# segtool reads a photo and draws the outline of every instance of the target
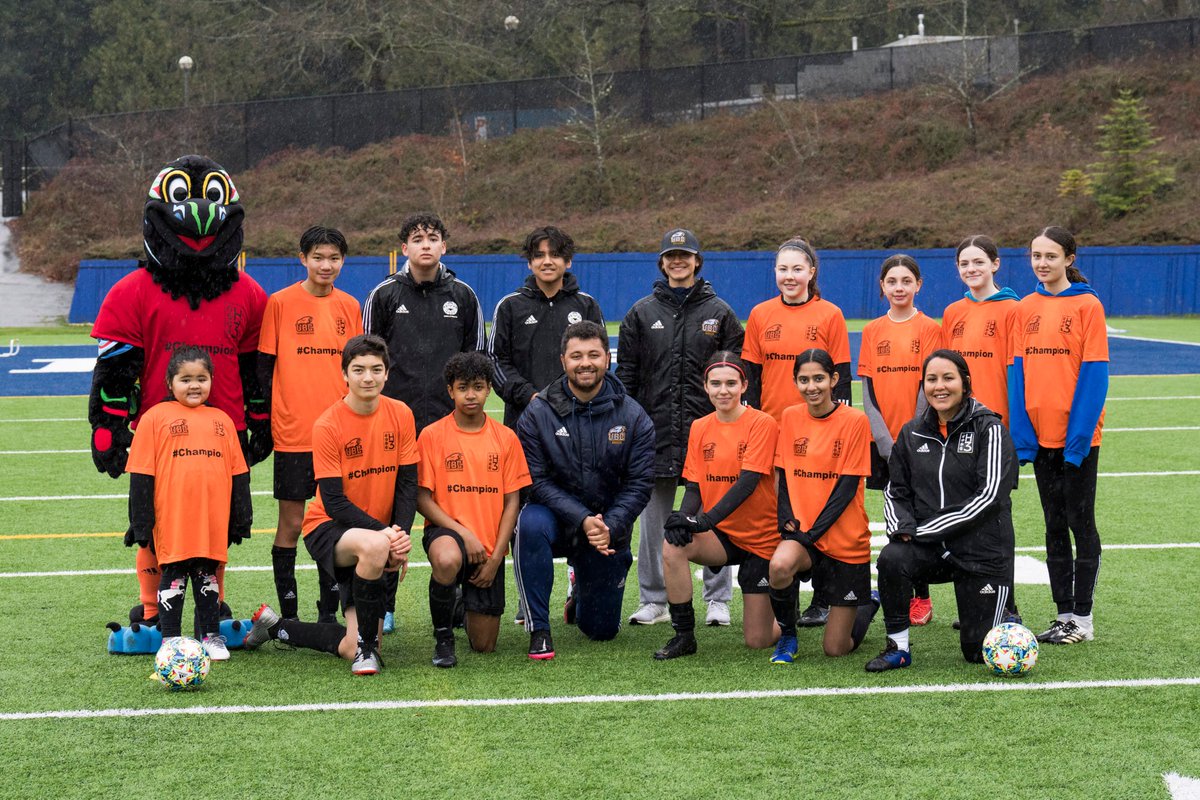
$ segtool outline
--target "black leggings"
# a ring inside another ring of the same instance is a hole
[[[1090,615],[1101,561],[1101,543],[1095,520],[1095,499],[1099,446],[1093,447],[1078,468],[1065,463],[1063,449],[1040,448],[1033,464],[1045,521],[1046,560],[1053,600],[1059,614]],[[1072,534],[1074,538],[1074,557],[1072,553]]]
[[[219,564],[212,559],[193,558],[160,565],[161,576],[158,594],[159,627],[164,638],[181,636],[183,603],[189,580],[191,579],[196,610],[196,636],[216,635],[219,631],[219,588],[216,573]]]

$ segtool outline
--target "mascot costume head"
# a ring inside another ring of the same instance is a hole
[[[248,465],[260,462],[272,451],[269,402],[255,375],[258,337],[267,295],[252,278],[239,272],[238,259],[243,247],[244,210],[232,178],[218,163],[199,155],[185,155],[164,166],[150,185],[142,225],[146,260],[114,285],[103,301],[91,334],[100,343],[89,403],[93,460],[98,470],[116,478],[125,472],[133,431],[143,413],[166,398],[166,365],[175,349],[187,345],[202,347],[213,358],[213,378],[209,404],[227,414],[237,431]],[[152,545],[155,523],[154,476],[130,472],[130,524],[124,544],[136,545],[140,603],[130,612],[131,628],[114,630],[109,639],[110,652],[145,652],[154,645],[154,637],[142,635],[158,621],[157,594],[161,575]],[[230,544],[249,537],[251,518],[249,474],[234,476],[229,533]],[[233,645],[240,640],[238,627],[226,631],[232,619],[223,621],[220,628]],[[197,637],[211,632],[211,621],[197,621]],[[231,616],[222,602],[222,616]]]

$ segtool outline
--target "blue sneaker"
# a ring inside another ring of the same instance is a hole
[[[385,612],[383,623],[383,634],[392,634],[395,630],[395,623],[394,612]]]
[[[899,649],[894,640],[888,637],[886,648],[878,656],[867,663],[865,669],[869,672],[881,672],[899,668],[904,668],[911,665],[912,659],[909,651]]]
[[[775,664],[793,664],[798,654],[798,644],[796,636],[781,636],[770,659],[770,663]]]

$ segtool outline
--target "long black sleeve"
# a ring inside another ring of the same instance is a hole
[[[808,532],[811,540],[815,541],[825,534],[841,515],[856,495],[861,476],[847,475],[842,475],[836,482],[824,507]]]
[[[256,373],[259,387],[269,409],[270,409],[273,389],[273,373],[277,357],[272,354],[264,353],[260,351],[257,358],[256,367]]]
[[[834,364],[835,370],[839,377],[838,383],[833,389],[831,394],[834,401],[848,406],[852,405],[852,389],[853,377],[851,371],[851,362],[848,362]]]
[[[232,483],[231,508],[229,531],[229,544],[238,544],[242,541],[251,537],[251,530],[253,518],[253,508],[250,481],[250,474],[246,472],[233,476]]]
[[[763,369],[762,365],[751,361],[742,360],[746,368],[748,386],[743,398],[747,405],[756,408],[761,409],[762,374]]]
[[[128,511],[130,525],[125,542],[126,546],[131,546],[135,543],[145,546],[151,542],[153,530],[156,522],[154,499],[155,478],[151,475],[133,472],[130,476]]]
[[[684,514],[689,515],[693,515],[700,511],[702,501],[699,486],[695,481],[688,481],[685,485],[685,489],[684,494],[681,500],[679,511]]]
[[[776,467],[777,485],[777,513],[778,529],[783,530],[786,523],[795,517],[792,509],[785,471]]]
[[[326,513],[335,521],[350,528],[362,528],[370,530],[383,530],[388,526],[371,517],[347,498],[344,493],[342,480],[339,476],[317,479],[318,487]]]
[[[397,526],[402,530],[411,534],[411,530],[416,512],[417,478],[417,465],[399,465],[395,488],[392,518],[392,524]]]
[[[764,475],[760,473],[748,470],[741,470],[738,479],[713,507],[706,512],[711,522],[717,525],[740,507],[751,495]]]

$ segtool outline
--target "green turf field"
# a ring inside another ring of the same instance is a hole
[[[506,622],[495,655],[472,655],[460,634],[458,669],[435,670],[426,597],[427,569],[414,567],[399,592],[399,632],[384,639],[385,671],[375,678],[353,678],[346,663],[322,654],[261,649],[216,666],[201,692],[172,695],[148,679],[151,658],[106,655],[104,622],[123,619],[136,596],[131,552],[122,546],[127,480],[113,481],[91,467],[84,397],[0,399],[0,609],[0,797],[144,797],[195,792],[262,797],[665,797],[971,798],[998,795],[1044,798],[1166,798],[1163,773],[1200,777],[1200,623],[1195,612],[1200,561],[1200,376],[1113,378],[1101,459],[1097,509],[1106,550],[1097,597],[1097,641],[1070,647],[1044,647],[1039,664],[1025,680],[1002,680],[960,660],[951,587],[934,587],[935,621],[913,631],[914,667],[871,677],[862,667],[884,644],[879,620],[860,651],[838,661],[824,658],[815,632],[801,632],[801,662],[791,668],[769,665],[766,652],[748,652],[739,641],[740,594],[735,591],[734,628],[699,630],[699,655],[661,664],[649,657],[670,635],[667,625],[625,629],[613,643],[589,643],[573,627],[555,626],[556,660],[530,663],[525,632]],[[274,597],[269,552],[274,515],[268,463],[254,470],[256,535],[230,553],[230,566],[267,568],[227,574],[227,599],[241,616]],[[1024,480],[1014,498],[1019,555],[1041,557],[1040,511],[1033,480]],[[1048,585],[1017,584],[1016,596],[1027,622],[1038,628],[1053,618]],[[299,571],[302,613],[311,619],[316,573]],[[15,718],[27,712],[108,712],[112,716]],[[868,492],[868,513],[882,519],[878,492]],[[626,614],[636,607],[636,586],[626,590]],[[1181,398],[1174,401],[1138,401],[1138,395]],[[510,612],[516,603],[511,571],[508,578]],[[109,570],[124,574],[37,574]]]

